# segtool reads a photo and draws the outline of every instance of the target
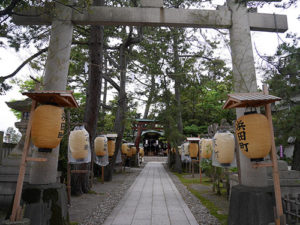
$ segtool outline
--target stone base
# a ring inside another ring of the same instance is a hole
[[[67,202],[67,197],[66,188],[64,184],[56,183],[55,184],[41,185],[26,184],[23,189],[22,196],[22,203],[25,207],[24,218],[29,218],[31,222],[31,225],[69,225],[69,218]]]
[[[24,220],[18,221],[12,221],[8,220],[2,221],[2,225],[30,225],[30,220],[27,218],[22,219]]]
[[[275,200],[274,191],[273,187],[249,187],[241,185],[237,185],[232,187],[230,201],[230,205],[228,221],[228,225],[267,225],[274,221],[274,214]]]

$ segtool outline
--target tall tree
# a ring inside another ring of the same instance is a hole
[[[278,110],[276,114],[274,114],[274,124],[277,143],[286,145],[289,137],[296,137],[295,144],[294,153],[292,161],[292,169],[300,170],[300,124],[298,119],[300,111],[300,63],[299,65],[300,57],[300,48],[296,47],[300,38],[295,35],[289,35],[293,42],[289,43],[284,43],[280,45],[274,57],[268,57],[267,59],[272,66],[267,69],[266,80],[270,87],[270,93],[282,98],[281,104],[277,106]]]

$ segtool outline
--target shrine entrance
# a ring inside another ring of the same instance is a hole
[[[142,132],[141,137],[142,141],[141,142],[143,146],[144,150],[146,156],[167,156],[167,144],[164,140],[164,132],[160,131],[150,130],[146,130]]]

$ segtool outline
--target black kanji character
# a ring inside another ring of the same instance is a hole
[[[243,149],[244,149],[247,153],[249,149],[248,148],[248,144],[250,143],[239,143],[240,148]]]
[[[246,133],[247,132],[243,131],[238,133],[238,137],[239,141],[244,140],[246,140]]]
[[[242,129],[244,131],[246,126],[242,120],[238,121],[237,120],[236,129],[236,130],[240,131]]]

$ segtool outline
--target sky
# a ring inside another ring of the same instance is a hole
[[[252,38],[253,46],[255,45],[261,55],[273,55],[275,52],[278,45],[282,43],[281,39],[284,40],[287,32],[299,32],[300,22],[297,18],[300,15],[299,8],[292,7],[286,10],[275,8],[267,5],[264,7],[258,9],[258,12],[265,13],[274,13],[287,15],[288,19],[289,30],[284,34],[280,34],[265,32],[252,32]],[[13,49],[5,48],[0,48],[0,76],[4,76],[14,71],[17,66],[21,64],[24,60],[36,52],[33,49],[20,50],[19,52],[15,52]],[[12,90],[8,91],[5,96],[0,96],[0,131],[5,131],[9,127],[14,127],[14,123],[18,121],[17,120],[13,113],[10,110],[5,103],[7,101],[24,99],[24,96],[20,94],[17,86],[14,86]],[[25,79],[29,77],[29,75],[37,75],[35,71],[27,66],[21,70],[17,76],[17,78],[21,78]],[[259,84],[261,80],[261,75],[259,71],[257,71],[257,76]],[[228,51],[227,61],[231,61],[229,52]],[[256,55],[256,63],[259,59]],[[254,55],[256,54],[254,49]]]

